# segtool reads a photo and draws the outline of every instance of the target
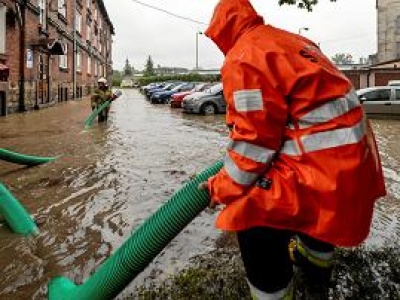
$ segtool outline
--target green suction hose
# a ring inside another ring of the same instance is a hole
[[[42,164],[47,163],[56,159],[57,158],[51,157],[40,157],[28,155],[26,155],[14,152],[11,151],[3,148],[0,148],[0,160],[2,160],[13,163],[23,165],[30,166],[34,166]]]
[[[222,168],[223,162],[218,162],[198,175],[181,189],[174,194],[171,198],[136,231],[131,236],[112,256],[108,258],[98,270],[85,282],[81,285],[76,285],[67,278],[59,277],[52,280],[49,284],[49,300],[67,299],[80,300],[92,300],[111,299],[117,296],[168,244],[187,225],[202,211],[209,205],[209,197],[206,191],[198,189],[198,185],[217,173]]]
[[[122,92],[118,90],[116,91],[115,91],[111,97],[111,99],[106,101],[103,103],[92,112],[90,116],[86,119],[85,124],[85,129],[89,128],[91,127],[93,122],[98,115],[105,109],[111,105],[112,101],[113,101],[118,98],[122,95]]]
[[[103,104],[96,108],[86,120],[85,123],[85,128],[89,128],[91,127],[93,122],[98,115],[105,109],[109,106],[110,106],[112,101],[108,100],[110,101],[105,101]]]
[[[37,234],[39,230],[34,222],[31,217],[24,208],[19,202],[7,189],[4,185],[0,183],[0,214],[3,215],[7,223],[13,231],[13,232],[25,235]]]

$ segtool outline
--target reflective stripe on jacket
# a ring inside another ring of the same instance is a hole
[[[217,7],[210,26],[206,33],[220,48],[227,57],[221,72],[227,104],[226,122],[232,129],[223,168],[218,174],[209,180],[210,194],[215,201],[226,205],[217,220],[217,227],[228,230],[241,230],[256,226],[267,226],[298,231],[329,243],[341,246],[356,246],[368,236],[375,200],[386,194],[379,156],[373,134],[356,95],[349,80],[322,54],[317,46],[303,37],[264,24],[247,0],[221,0]]]

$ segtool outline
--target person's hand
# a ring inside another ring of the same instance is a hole
[[[198,187],[199,189],[204,190],[208,192],[208,183],[206,180],[205,182],[201,182]],[[213,209],[217,206],[218,206],[218,203],[212,199],[210,199],[210,202],[209,207]]]

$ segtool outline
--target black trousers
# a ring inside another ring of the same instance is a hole
[[[267,293],[274,293],[287,287],[293,276],[293,263],[290,258],[288,247],[291,238],[295,236],[300,237],[301,241],[310,249],[321,252],[333,252],[334,246],[317,240],[302,234],[291,231],[275,229],[266,227],[256,227],[246,230],[237,232],[238,240],[242,258],[249,282],[258,289]]]

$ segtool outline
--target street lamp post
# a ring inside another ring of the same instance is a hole
[[[308,31],[310,29],[307,27],[303,27],[299,29],[298,34],[301,35],[301,31],[304,30],[304,31]]]
[[[198,55],[199,57],[198,41],[198,36],[203,34],[203,33],[199,31],[197,32],[196,33],[196,71],[198,71],[199,67],[199,59]]]

